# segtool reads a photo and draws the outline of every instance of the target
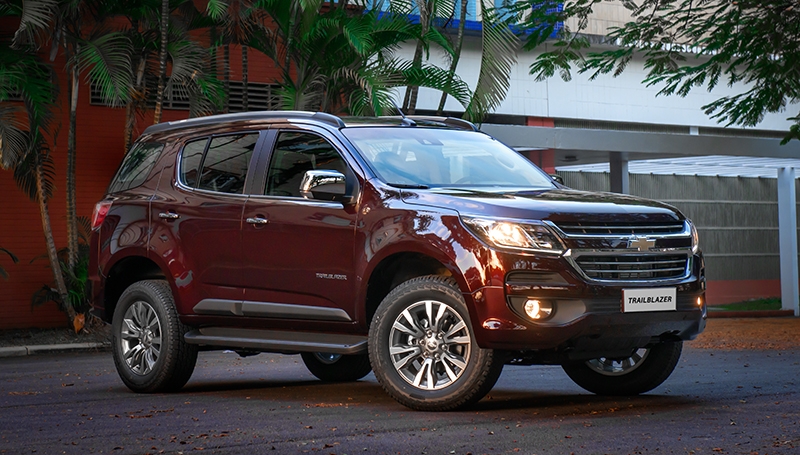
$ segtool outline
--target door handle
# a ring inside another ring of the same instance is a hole
[[[159,218],[169,220],[174,220],[180,218],[180,215],[176,213],[172,212],[160,212],[159,214]]]
[[[268,219],[261,217],[248,217],[250,218],[246,218],[246,222],[250,224],[259,225],[264,225],[268,223]]]

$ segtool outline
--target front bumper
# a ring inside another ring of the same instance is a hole
[[[562,263],[563,259],[539,260],[528,270],[512,270],[503,277],[503,286],[487,286],[465,296],[472,309],[471,313],[478,343],[481,347],[514,351],[548,351],[561,357],[570,359],[593,358],[604,356],[624,355],[633,349],[664,341],[683,341],[693,339],[704,330],[706,323],[705,285],[702,256],[698,255],[690,277],[671,283],[598,284],[588,282]],[[676,310],[633,313],[622,313],[622,292],[624,288],[676,287]],[[521,309],[522,302],[530,298],[551,301],[555,308],[554,315],[546,321],[535,321],[527,317]],[[523,264],[516,258],[515,265]]]

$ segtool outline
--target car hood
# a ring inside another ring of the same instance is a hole
[[[677,221],[685,219],[678,210],[671,206],[663,203],[633,196],[611,193],[586,192],[567,189],[547,189],[539,190],[523,189],[481,190],[463,188],[438,188],[427,190],[403,191],[403,200],[410,204],[453,209],[462,215],[535,220],[548,220],[556,222],[578,222],[582,221],[605,222],[654,222]]]

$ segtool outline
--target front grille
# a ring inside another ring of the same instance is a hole
[[[685,254],[655,254],[633,255],[589,255],[578,256],[575,261],[585,275],[591,279],[615,281],[635,281],[677,279],[685,277],[687,273],[689,257]]]
[[[556,224],[559,229],[569,236],[649,236],[672,235],[685,233],[685,226],[683,222],[651,223],[613,223],[591,222],[560,222]]]

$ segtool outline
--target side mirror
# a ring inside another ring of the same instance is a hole
[[[563,177],[557,174],[550,174],[550,177],[556,182],[562,185],[564,185],[564,181]]]
[[[347,203],[346,192],[346,178],[342,173],[332,170],[311,170],[306,171],[300,184],[300,194],[303,198],[344,202]]]

